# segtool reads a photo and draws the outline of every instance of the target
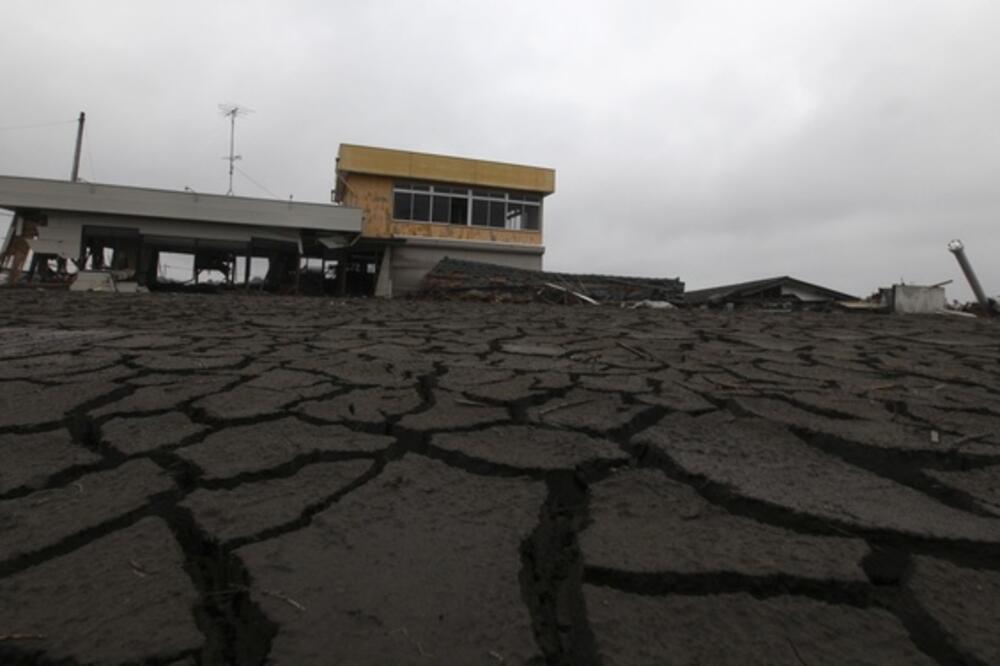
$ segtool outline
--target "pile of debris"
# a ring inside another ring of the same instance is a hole
[[[881,287],[867,298],[863,300],[837,302],[838,307],[849,311],[907,315],[918,314],[942,314],[974,317],[991,315],[991,311],[984,311],[978,303],[970,303],[962,304],[958,302],[948,303],[944,287],[953,280],[948,280],[932,285],[921,285],[900,283],[887,287]]]
[[[670,303],[677,304],[683,302],[684,283],[676,278],[653,278],[571,274],[521,269],[487,263],[444,258],[424,277],[419,293],[421,297],[499,302],[534,302],[576,304]]]
[[[996,299],[987,297],[964,251],[964,244],[956,239],[948,243],[948,248],[955,256],[977,300],[973,303],[947,302],[944,287],[954,281],[950,279],[931,285],[920,285],[901,283],[879,289],[865,300],[848,301],[838,302],[839,306],[847,310],[902,314],[942,314],[974,317],[979,316],[991,317],[1000,314],[1000,309]]]

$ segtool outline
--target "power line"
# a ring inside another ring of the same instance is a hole
[[[18,125],[4,126],[0,127],[0,131],[11,131],[27,129],[32,129],[49,127],[58,126],[76,123],[77,119],[66,121],[62,121],[36,124]]]
[[[236,171],[237,171],[253,184],[269,195],[273,198],[277,199],[282,198],[272,192],[264,186],[252,178],[252,177],[239,167],[234,167]]]

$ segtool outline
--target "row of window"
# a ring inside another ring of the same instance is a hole
[[[523,230],[539,230],[541,222],[541,196],[528,193],[473,189],[431,184],[401,182],[394,185],[393,217],[397,220],[467,225]]]

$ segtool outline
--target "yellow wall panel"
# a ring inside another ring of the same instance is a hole
[[[551,169],[464,158],[352,145],[342,143],[339,150],[337,170],[340,177],[352,173],[435,181],[465,185],[532,191],[547,194],[555,191],[555,172]]]
[[[410,178],[457,183],[468,182],[470,165],[466,159],[411,153],[410,170]]]
[[[367,173],[379,175],[394,175],[408,177],[410,168],[410,158],[408,153],[392,150],[381,150],[375,151],[353,146],[342,145],[339,152],[338,167],[341,171],[356,173]]]
[[[394,236],[404,236],[484,242],[496,242],[535,245],[542,245],[541,233],[537,231],[495,229],[482,227],[415,222],[401,222],[395,221],[392,226]]]
[[[362,233],[363,237],[388,238],[392,236],[392,181],[383,177],[371,176],[360,174],[351,174],[345,178],[343,204],[362,209]]]

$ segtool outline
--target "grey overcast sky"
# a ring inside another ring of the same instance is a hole
[[[949,297],[972,298],[945,244],[961,237],[988,293],[1000,293],[1000,3],[993,0],[803,0],[608,2],[571,1],[334,2],[3,0],[0,48],[0,173],[68,178],[75,127],[72,123],[27,129],[16,126],[72,120],[83,109],[88,117],[81,176],[92,181],[225,193],[228,128],[216,105],[232,101],[255,110],[237,124],[237,150],[244,158],[235,186],[236,194],[328,201],[338,143],[358,143],[546,166],[557,171],[557,192],[545,202],[546,269],[680,277],[692,288],[785,274],[861,295],[898,280],[926,284],[954,278]]]

